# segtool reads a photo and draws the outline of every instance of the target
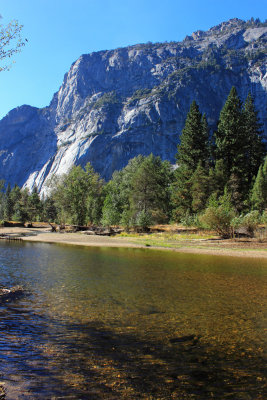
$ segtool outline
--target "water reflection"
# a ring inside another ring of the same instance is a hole
[[[129,399],[211,399],[264,399],[263,387],[264,377],[264,318],[263,314],[265,302],[266,261],[176,254],[146,250],[108,249],[81,249],[43,244],[25,245],[1,244],[0,263],[2,283],[8,285],[23,284],[27,289],[29,295],[0,307],[0,353],[1,361],[0,370],[1,380],[5,381],[10,399],[20,398]]]

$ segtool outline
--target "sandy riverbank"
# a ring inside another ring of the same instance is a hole
[[[107,236],[88,235],[79,232],[73,233],[63,233],[51,232],[50,227],[23,228],[15,227],[8,227],[4,228],[0,228],[0,235],[7,235],[12,238],[19,238],[24,241],[53,243],[71,245],[88,246],[111,247],[145,248],[167,250],[186,253],[204,254],[230,256],[258,258],[267,258],[267,242],[263,243],[253,240],[236,240],[192,239],[182,239],[169,241],[161,240],[151,240],[147,235],[145,241],[140,235],[140,238],[135,237]]]

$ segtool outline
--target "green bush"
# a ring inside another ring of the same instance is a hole
[[[186,212],[186,214],[182,217],[180,219],[181,224],[184,226],[188,227],[197,226],[197,227],[201,225],[199,220],[198,215],[194,214],[193,215]]]
[[[254,236],[254,233],[258,226],[261,220],[261,218],[260,214],[258,210],[255,210],[248,213],[243,216],[241,222],[241,226],[246,229],[247,233],[252,237]]]
[[[235,215],[234,210],[228,210],[221,205],[217,207],[215,206],[211,206],[206,209],[203,215],[199,218],[204,227],[209,228],[207,229],[215,230],[218,234],[224,238],[228,238],[232,236],[232,227],[231,223]]]
[[[266,229],[267,227],[267,211],[265,210],[262,215],[261,217],[261,221],[260,222],[265,225]]]

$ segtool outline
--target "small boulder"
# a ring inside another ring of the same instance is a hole
[[[12,299],[13,299],[23,294],[23,288],[20,286],[14,286],[9,289],[5,288],[0,288],[0,302],[2,301],[6,301]]]

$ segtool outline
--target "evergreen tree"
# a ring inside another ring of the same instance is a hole
[[[202,168],[208,168],[210,160],[209,131],[205,113],[202,117],[197,102],[193,101],[186,119],[185,125],[180,138],[180,143],[178,146],[177,160],[178,168],[174,173],[175,181],[172,186],[172,193],[171,197],[173,209],[173,219],[178,222],[186,213],[190,215],[198,208],[197,203],[200,199],[196,200],[196,190],[194,194],[195,198],[193,207],[192,203],[193,199],[192,192],[192,176],[196,170],[203,172]],[[196,184],[197,179],[196,175],[194,175],[194,180]]]
[[[108,183],[105,188],[106,197],[105,197],[103,210],[102,223],[105,225],[117,225],[121,224],[124,226],[131,227],[131,221],[130,202],[129,198],[132,190],[132,186],[133,178],[141,164],[143,163],[145,156],[140,155],[135,157],[128,162],[127,166],[120,171],[115,171],[112,176],[112,179]]]
[[[242,187],[242,181],[239,174],[233,173],[230,176],[228,181],[226,185],[227,191],[229,194],[231,202],[233,206],[236,211],[241,212],[244,206],[244,203],[243,205],[245,195],[243,189],[244,191],[244,187]]]
[[[21,191],[18,185],[16,184],[15,184],[10,193],[10,205],[12,212],[11,219],[15,218],[15,214],[18,214],[16,209],[19,209],[20,205],[21,195]]]
[[[14,185],[16,186],[12,189],[11,194],[13,194],[16,201],[14,201],[14,211],[13,218],[15,221],[19,221],[23,223],[29,219],[29,193],[28,189],[21,190],[18,186]]]
[[[4,180],[0,180],[0,220],[4,218],[5,205],[5,201],[4,184],[5,184]]]
[[[174,181],[171,187],[171,202],[173,211],[172,212],[172,219],[176,222],[180,222],[181,218],[186,214],[190,215],[193,213],[192,206],[191,179],[192,175],[192,171],[188,169],[183,165],[177,168],[174,173]]]
[[[9,183],[7,186],[7,188],[5,194],[5,199],[4,214],[4,218],[8,220],[8,221],[12,219],[11,218],[13,213],[13,205],[11,197],[11,187]]]
[[[212,159],[212,155],[210,139],[210,132],[206,115],[206,113],[204,113],[202,117],[201,123],[202,125],[202,135],[204,143],[204,147],[206,148],[203,150],[205,153],[205,149],[206,149],[207,152],[202,160],[200,160],[203,165],[205,164],[206,167],[210,164]]]
[[[263,173],[266,179],[267,177],[267,157],[266,155],[263,165]],[[267,191],[267,188],[266,189]]]
[[[247,177],[249,186],[252,180],[252,179],[257,173],[259,168],[263,161],[265,150],[263,142],[262,133],[262,125],[260,124],[251,94],[249,93],[246,100],[242,111],[243,119],[243,126],[246,142],[245,154],[246,158],[245,163],[246,168],[245,170]]]
[[[33,190],[29,197],[29,218],[31,221],[35,221],[39,220],[42,212],[42,206],[38,191],[38,190],[36,186],[34,186]]]
[[[235,87],[232,87],[229,95],[221,111],[217,130],[215,133],[216,157],[217,160],[223,160],[228,180],[232,173],[242,176],[243,172],[246,168],[245,163],[245,153],[246,139],[243,127],[242,110],[242,104],[237,94]]]
[[[225,167],[223,160],[217,160],[214,167],[209,169],[210,190],[211,195],[213,193],[213,197],[217,199],[224,194],[224,189],[227,182]]]
[[[58,221],[57,220],[57,211],[54,199],[51,197],[49,197],[43,200],[42,215],[43,221],[52,222]]]
[[[111,181],[109,181],[105,188],[106,196],[104,203],[102,222],[105,225],[114,225],[121,224],[126,227],[139,226],[144,228],[153,223],[165,222],[168,221],[170,212],[170,183],[172,174],[170,165],[167,161],[162,162],[160,158],[151,154],[149,157],[140,156],[133,158],[123,170],[114,172]]]
[[[84,169],[80,166],[74,166],[70,169],[69,173],[61,177],[60,182],[55,182],[55,186],[52,192],[52,197],[55,203],[57,209],[57,213],[61,223],[67,222],[78,225],[83,225],[89,222],[94,222],[90,219],[95,215],[98,215],[98,211],[95,210],[94,207],[102,207],[102,204],[92,201],[92,198],[99,199],[99,191],[102,185],[102,181],[99,179],[99,175],[95,173],[89,162]]]
[[[192,207],[192,211],[195,213],[198,213],[204,210],[207,201],[210,195],[210,177],[208,171],[201,164],[201,162],[199,162],[198,166],[191,178],[190,180],[191,184]]]
[[[145,158],[137,170],[133,178],[132,185],[132,189],[129,197],[130,203],[131,217],[134,224],[144,226],[150,221],[150,223],[166,223],[169,219],[169,210],[170,196],[169,187],[171,179],[171,173],[170,164],[166,161],[162,162],[160,158],[151,154],[151,155]]]
[[[201,162],[204,164],[209,160],[208,133],[208,130],[206,116],[202,117],[197,104],[194,100],[191,105],[186,119],[185,126],[182,132],[180,139],[180,144],[178,145],[177,162],[179,166],[184,166],[193,172],[197,167],[198,163]]]
[[[267,208],[267,156],[264,163],[264,164],[259,167],[258,173],[251,192],[250,203],[251,201],[252,208],[257,210],[262,211],[266,208]]]

